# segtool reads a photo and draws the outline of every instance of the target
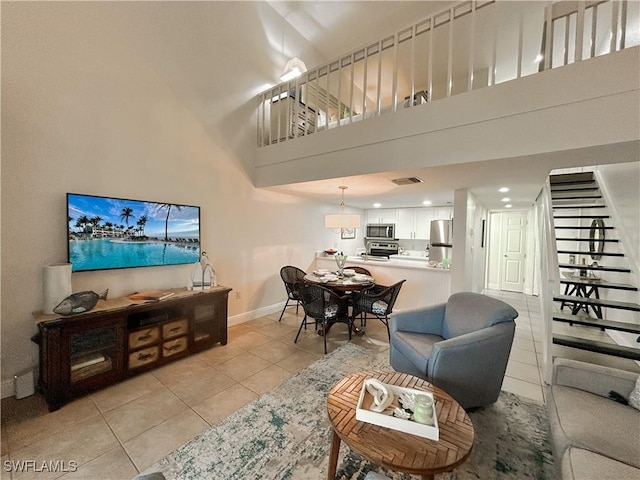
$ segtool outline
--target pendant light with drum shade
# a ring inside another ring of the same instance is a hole
[[[340,186],[342,194],[340,206],[341,210],[339,214],[325,214],[325,228],[333,229],[354,228],[361,228],[361,223],[360,215],[356,214],[348,214],[344,213],[344,191],[349,187],[345,186]]]

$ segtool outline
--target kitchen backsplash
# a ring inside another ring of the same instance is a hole
[[[429,242],[426,240],[409,239],[405,240],[398,240],[399,248],[404,250],[404,252],[408,252],[413,255],[420,255],[427,250],[426,249]]]

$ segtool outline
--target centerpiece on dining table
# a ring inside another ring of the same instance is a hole
[[[334,255],[338,269],[338,273],[339,277],[343,277],[343,271],[346,263],[347,257],[347,255],[345,255],[341,252]]]

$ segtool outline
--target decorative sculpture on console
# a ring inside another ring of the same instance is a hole
[[[211,264],[207,253],[203,251],[198,262],[195,263],[193,272],[191,278],[191,282],[193,290],[202,290],[217,286],[216,274]]]
[[[54,313],[67,316],[86,312],[91,310],[95,307],[99,300],[107,300],[108,290],[107,288],[106,290],[99,294],[92,291],[84,291],[75,293],[62,300],[53,310]]]

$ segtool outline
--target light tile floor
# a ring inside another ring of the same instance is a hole
[[[129,479],[192,438],[321,357],[323,353],[323,340],[311,329],[303,330],[297,344],[293,341],[302,317],[292,307],[280,323],[278,314],[273,314],[229,328],[229,343],[225,346],[216,346],[206,351],[70,402],[58,411],[49,413],[41,395],[37,394],[21,400],[11,398],[2,399],[1,433],[2,479]],[[544,399],[538,367],[540,321],[538,298],[505,292],[491,291],[487,293],[513,305],[520,313],[516,323],[516,335],[502,389],[539,401]],[[8,472],[5,461],[32,460],[42,469],[42,462],[62,462],[57,465],[69,468],[72,461],[79,466],[75,472]],[[369,319],[365,337],[353,337],[353,342],[368,348],[383,350],[389,349],[386,330],[380,322]],[[349,341],[345,325],[335,325],[327,338],[329,352]]]

